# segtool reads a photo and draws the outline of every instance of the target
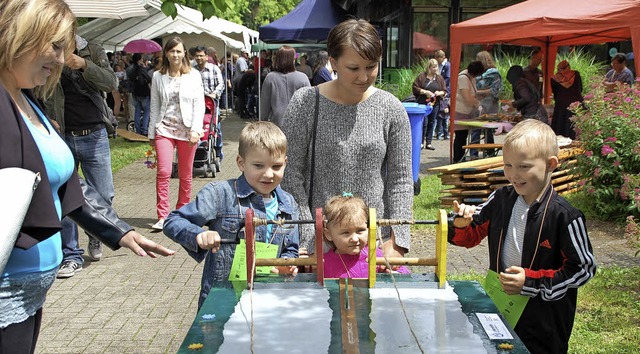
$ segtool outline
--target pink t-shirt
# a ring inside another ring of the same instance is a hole
[[[331,249],[324,254],[324,274],[325,278],[368,278],[368,264],[367,260],[368,256],[368,248],[365,247],[358,255],[336,254],[334,249]],[[401,274],[409,274],[410,272],[408,268],[404,266],[402,266],[396,271]],[[376,249],[376,254],[378,257],[382,257],[383,253],[381,249]],[[376,272],[382,272],[382,266],[377,266]]]

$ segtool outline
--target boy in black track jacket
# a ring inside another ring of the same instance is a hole
[[[469,248],[478,245],[487,235],[490,258],[490,268],[499,273],[502,286],[507,294],[520,294],[530,298],[514,330],[531,353],[567,353],[576,309],[577,289],[595,275],[596,267],[586,228],[584,215],[555,192],[551,183],[551,175],[558,164],[558,147],[555,134],[547,124],[533,119],[528,119],[516,125],[505,138],[503,150],[504,174],[512,185],[497,190],[491,194],[486,202],[477,207],[454,202],[454,211],[457,215],[449,229],[449,243]]]

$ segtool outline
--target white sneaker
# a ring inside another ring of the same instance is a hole
[[[162,231],[163,230],[164,220],[165,219],[159,219],[151,228],[154,230]]]

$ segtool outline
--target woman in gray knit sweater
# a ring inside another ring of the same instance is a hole
[[[329,34],[327,45],[331,64],[338,75],[337,79],[317,86],[319,90],[319,102],[315,143],[315,159],[312,159],[316,88],[301,88],[294,94],[284,115],[281,127],[289,141],[288,164],[282,186],[293,195],[301,208],[301,219],[311,219],[311,210],[322,206],[331,197],[347,191],[363,198],[369,207],[376,208],[377,218],[412,218],[413,194],[411,164],[411,133],[407,113],[399,100],[389,93],[373,87],[378,73],[378,65],[382,50],[376,29],[364,20],[348,20],[333,28]],[[385,253],[390,256],[402,256],[410,247],[410,228],[405,225],[383,229],[384,247]],[[300,246],[312,250],[314,234],[312,228],[302,228]],[[310,187],[313,160],[313,186]]]
[[[262,86],[260,100],[260,105],[261,115],[265,120],[270,121],[279,126],[286,108],[294,92],[300,88],[311,85],[308,78],[303,72],[296,71],[295,66],[295,49],[289,46],[283,46],[276,51],[274,57],[273,66],[274,70],[267,75]]]

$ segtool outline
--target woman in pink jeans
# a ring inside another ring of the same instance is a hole
[[[184,44],[179,37],[174,37],[165,44],[163,51],[161,68],[153,74],[150,101],[150,118],[148,134],[152,147],[156,150],[157,162],[156,188],[157,196],[157,207],[158,222],[151,227],[162,231],[165,217],[169,214],[169,184],[173,159],[173,150],[177,149],[178,162],[179,192],[176,210],[189,202],[192,188],[192,174],[194,157],[197,144],[203,134],[203,119],[205,111],[204,94],[200,73],[192,69],[185,55]]]

